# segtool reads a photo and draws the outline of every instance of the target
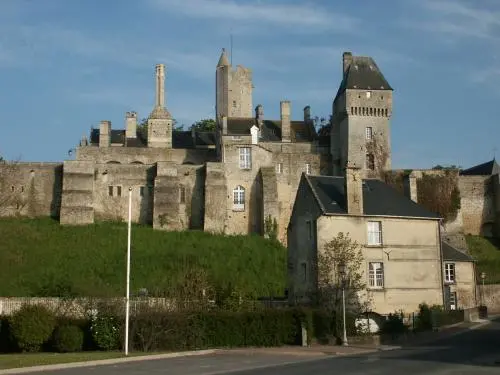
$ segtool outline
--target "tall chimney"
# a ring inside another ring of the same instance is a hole
[[[291,108],[290,101],[281,101],[280,104],[281,131],[282,137],[282,142],[291,142],[291,119],[290,121],[291,113]]]
[[[111,121],[105,120],[104,120],[100,122],[99,137],[99,147],[109,147],[111,142]]]
[[[352,63],[353,61],[353,57],[351,52],[344,52],[343,55],[343,73],[345,74],[349,67]]]
[[[405,176],[403,181],[404,193],[408,198],[415,202],[418,202],[417,180],[416,176],[413,171],[411,173]]]
[[[347,210],[348,214],[357,215],[363,215],[363,182],[361,172],[361,168],[357,167],[355,164],[348,162],[345,172],[345,192],[346,196]]]
[[[156,84],[155,103],[155,107],[158,107],[163,108],[165,105],[165,65],[163,64],[157,64],[156,67]]]
[[[259,128],[262,128],[264,118],[264,114],[263,107],[260,103],[255,109],[255,114],[257,123]]]
[[[304,122],[309,122],[311,119],[311,109],[309,105],[304,108]]]
[[[137,113],[132,111],[133,112],[126,112],[126,116],[125,120],[126,124],[126,138],[136,138],[137,132]]]

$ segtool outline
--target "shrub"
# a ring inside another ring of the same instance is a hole
[[[387,319],[384,323],[381,328],[381,333],[385,334],[389,334],[395,336],[408,332],[408,327],[404,324],[403,317],[403,313],[394,313],[389,315]]]
[[[23,305],[21,309],[12,316],[10,323],[10,329],[13,337],[20,350],[30,352],[40,350],[41,346],[48,341],[51,336],[54,329],[56,320],[54,314],[45,307],[40,305]]]
[[[120,345],[120,324],[116,316],[110,313],[100,313],[95,314],[91,319],[91,327],[90,327],[93,339],[98,348],[106,351],[119,349]]]
[[[15,344],[12,339],[12,337],[10,331],[9,319],[5,316],[0,316],[0,353],[5,353],[12,352],[16,350]]]
[[[54,348],[59,352],[72,352],[81,351],[83,346],[84,340],[84,333],[79,327],[75,325],[66,324],[61,326],[57,327],[54,333]]]

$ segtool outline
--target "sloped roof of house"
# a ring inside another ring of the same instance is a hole
[[[291,121],[291,142],[311,142],[317,138],[316,132],[312,123],[313,122],[299,121]],[[250,130],[253,125],[257,125],[257,120],[253,118],[227,118],[227,131],[228,135],[250,135]],[[263,120],[263,123],[261,131],[262,140],[270,142],[280,142],[282,138],[281,130],[282,128],[282,124],[281,120]]]
[[[416,203],[382,181],[375,179],[363,179],[363,211],[365,215],[372,216],[390,216],[435,219],[440,219],[439,215],[429,211],[422,206]],[[304,175],[325,215],[342,215],[347,214],[347,209],[344,177],[318,176]]]
[[[477,175],[481,175],[485,176],[499,174],[500,172],[500,167],[494,158],[493,160],[477,165],[467,169],[461,171],[459,175],[468,175],[472,176]]]
[[[474,260],[471,256],[457,249],[450,244],[444,241],[442,243],[443,260],[445,261],[464,262],[473,262]]]

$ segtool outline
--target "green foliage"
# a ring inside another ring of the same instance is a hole
[[[92,317],[90,327],[93,339],[99,349],[108,351],[120,349],[120,330],[121,328],[119,319],[113,313],[99,311],[97,314]]]
[[[429,307],[426,303],[419,304],[419,312],[416,319],[415,329],[418,331],[427,331],[436,329],[443,326],[458,323],[464,321],[464,310],[455,310],[445,311],[442,306],[434,305]]]
[[[461,203],[457,175],[453,170],[445,170],[444,174],[439,175],[429,174],[423,174],[422,178],[417,180],[417,186],[418,202],[429,210],[438,214],[446,221],[450,221],[455,219]]]
[[[59,352],[63,353],[68,352],[72,352],[81,351],[83,346],[84,340],[84,333],[79,327],[75,325],[66,324],[57,327],[54,332],[54,348]]]
[[[267,215],[269,216],[265,218],[264,227],[264,233],[266,237],[273,240],[277,240],[278,232],[278,224],[276,218],[272,218],[271,215]]]
[[[192,124],[190,128],[190,130],[194,129],[197,131],[211,132],[216,130],[216,123],[214,119],[206,118],[208,119],[203,119]]]
[[[28,352],[34,352],[39,351],[43,344],[47,342],[51,336],[55,327],[56,323],[55,317],[53,313],[43,306],[39,305],[25,305],[12,316],[10,323],[10,331],[19,349]]]
[[[0,219],[0,295],[7,297],[36,296],[89,296],[98,297],[121,296],[125,294],[127,232],[127,224],[99,223],[87,226],[60,226],[57,221],[39,218],[34,220],[26,219]],[[153,230],[153,228],[133,225],[132,232],[131,290],[134,295],[142,288],[146,288],[151,296],[168,296],[170,292],[182,283],[188,270],[195,268],[204,270],[211,285],[215,288],[231,287],[247,298],[283,294],[286,284],[286,249],[276,241],[270,241],[258,236],[221,236],[199,231],[169,232]]]
[[[384,323],[381,328],[381,333],[395,336],[403,334],[408,332],[408,327],[404,323],[404,316],[402,312],[390,313],[387,319]]]
[[[485,284],[495,284],[500,283],[500,244],[498,240],[489,239],[479,236],[466,236],[466,240],[471,256],[476,260],[477,276],[484,272],[486,273]]]

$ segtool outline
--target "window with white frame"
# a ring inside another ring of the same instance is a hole
[[[311,165],[310,163],[306,163],[306,173],[307,175],[311,174]]]
[[[239,163],[240,169],[251,169],[251,148],[249,147],[242,147],[240,148],[239,149]]]
[[[383,288],[384,286],[384,270],[383,263],[381,262],[370,262],[369,265],[369,287],[372,288]]]
[[[449,302],[448,300],[450,310],[457,310],[457,293],[455,292],[450,292],[449,297]]]
[[[382,245],[382,223],[379,221],[370,221],[367,223],[368,229],[368,238],[367,245],[372,246],[377,246]]]
[[[455,281],[455,264],[453,263],[445,263],[445,282],[448,283],[454,283]]]
[[[237,186],[233,191],[233,210],[241,211],[245,209],[245,189],[241,186]]]
[[[373,137],[373,128],[371,127],[366,127],[365,130],[365,134],[366,140],[371,140]]]
[[[276,173],[281,174],[283,169],[283,164],[281,163],[277,163],[276,168]]]

